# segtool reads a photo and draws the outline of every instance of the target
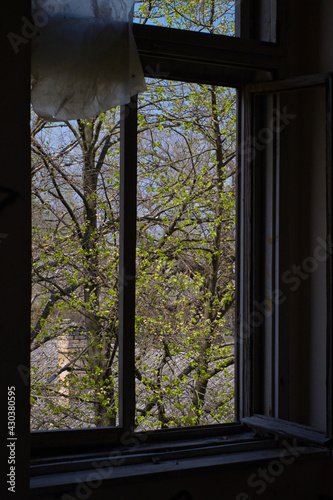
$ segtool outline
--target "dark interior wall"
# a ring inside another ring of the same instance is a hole
[[[333,49],[332,51],[333,43],[333,7],[332,2],[327,1],[322,4],[320,11],[321,15],[321,29],[319,33],[320,59],[320,66],[323,71],[332,71],[333,65]]]
[[[320,0],[304,2],[297,0],[290,1],[286,0],[282,0],[286,9],[286,29],[281,29],[281,35],[286,47],[286,55],[284,69],[281,75],[283,77],[315,73],[328,72],[332,71],[333,65],[333,56],[332,52],[333,36],[333,3],[329,0]]]
[[[30,247],[30,159],[29,118],[30,114],[29,99],[30,60],[28,45],[24,42],[16,53],[8,39],[8,33],[21,34],[23,16],[29,15],[30,3],[25,0],[16,0],[9,3],[0,19],[2,75],[0,81],[1,119],[0,148],[0,327],[1,349],[0,378],[0,415],[1,429],[0,455],[1,461],[0,472],[0,498],[7,499],[9,494],[18,499],[25,498],[29,483],[29,443],[27,439],[29,435],[29,423],[26,416],[29,405],[28,368],[29,364],[30,306]],[[15,463],[11,463],[16,477],[16,488],[15,493],[8,492],[9,452],[9,442]],[[8,395],[15,411],[15,423],[13,440],[8,440]],[[13,340],[13,332],[19,336],[19,342]]]

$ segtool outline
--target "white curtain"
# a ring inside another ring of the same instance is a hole
[[[134,0],[35,0],[32,4],[32,12],[35,24],[39,27],[39,33],[32,39],[32,102],[34,110],[38,115],[49,121],[60,121],[93,117],[118,105],[129,103],[132,95],[138,94],[146,89],[143,73],[131,28]]]

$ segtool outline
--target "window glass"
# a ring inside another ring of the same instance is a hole
[[[137,421],[138,429],[143,429],[230,422],[234,420],[235,232],[235,91],[229,88],[151,80],[148,91],[139,99],[137,269],[136,354]]]
[[[31,430],[42,430],[116,425],[117,421],[118,397],[118,339],[119,275],[118,271],[119,249],[119,109],[89,120],[63,123],[48,123],[33,115],[31,128],[32,142],[32,241],[33,263],[31,321],[32,336],[31,351]]]
[[[137,0],[135,6],[134,21],[144,24],[148,24],[181,29],[234,36],[235,32],[235,0],[193,0],[182,2],[183,1],[169,0],[159,1]]]
[[[280,114],[283,119],[281,128],[280,147],[281,218],[280,237],[280,281],[282,302],[280,308],[280,337],[281,349],[289,353],[280,360],[280,414],[295,422],[310,426],[325,433],[327,424],[326,419],[327,412],[326,393],[327,376],[325,360],[327,356],[327,291],[325,285],[328,273],[329,247],[327,243],[327,217],[326,213],[327,201],[325,194],[329,189],[326,178],[327,172],[326,109],[325,86],[280,93]],[[293,314],[294,311],[302,311],[302,314]]]
[[[149,80],[149,90],[139,98],[138,123],[138,141],[136,323],[136,426],[138,430],[229,422],[234,420],[235,190],[235,91],[229,88]],[[119,233],[119,110],[113,110],[94,119],[62,123],[48,123],[32,115],[33,272],[32,293],[32,344],[31,430],[40,430],[118,425]]]

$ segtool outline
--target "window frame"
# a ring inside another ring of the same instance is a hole
[[[246,402],[241,412],[240,421],[258,432],[284,436],[297,437],[305,442],[325,446],[333,446],[333,330],[331,305],[333,300],[333,262],[332,253],[328,253],[326,264],[326,301],[327,305],[326,338],[326,432],[320,432],[311,427],[279,418],[279,404],[288,404],[282,400],[279,385],[279,372],[286,370],[287,353],[279,334],[279,305],[275,308],[269,319],[264,321],[262,331],[258,328],[252,328],[250,338],[245,338],[244,346],[247,368],[244,372],[243,388],[244,392],[242,400]],[[265,259],[268,243],[263,241],[261,233],[265,224],[262,205],[256,206],[256,196],[250,196],[253,202],[244,218],[248,230],[245,234],[246,242],[242,248],[246,245],[252,249],[252,255],[260,254],[257,260],[253,260],[244,271],[247,278],[247,285],[252,292],[244,296],[246,323],[250,324],[251,305],[256,301],[260,303],[265,296],[271,296],[279,286],[279,244],[274,235],[279,233],[279,156],[280,132],[276,131],[271,145],[269,153],[270,158],[265,164],[269,171],[268,176],[272,186],[261,185],[262,181],[257,173],[259,161],[244,157],[242,170],[247,179],[241,189],[251,192],[262,190],[266,192],[270,191],[271,199],[269,209],[273,215],[270,222],[272,226],[273,244],[268,258],[271,258],[271,278],[264,277]],[[326,101],[325,110],[326,134],[326,237],[328,242],[332,241],[333,229],[332,206],[333,195],[332,186],[333,152],[333,73],[326,73],[250,84],[245,88],[243,96],[246,115],[249,119],[245,125],[245,141],[257,136],[255,98],[260,96],[271,99],[274,106],[278,106],[279,95],[284,92],[294,92],[321,87],[325,89]],[[265,359],[267,353],[263,354],[258,346],[265,343],[262,337],[266,335],[268,321],[272,322],[269,341],[271,353],[272,367],[271,373],[265,371]],[[267,396],[254,388],[259,386],[263,372],[265,377],[270,379],[271,388]],[[260,267],[258,259],[263,261]],[[245,148],[251,147],[245,144]]]
[[[100,451],[121,441],[124,437],[133,433],[135,405],[134,347],[135,287],[135,243],[136,197],[137,101],[134,97],[129,104],[121,108],[121,146],[120,161],[121,165],[120,210],[120,274],[119,345],[119,362],[120,380],[119,404],[120,426],[107,428],[45,431],[35,431],[31,432],[32,458],[36,460],[48,454],[51,448],[61,454],[80,451],[83,442],[85,450],[92,448]],[[276,71],[280,63],[280,49],[274,44],[243,40],[238,38],[206,34],[152,26],[132,25],[145,75],[160,78],[236,87],[240,90],[246,83],[269,78]],[[217,424],[186,429],[154,431],[145,434],[154,440],[182,439],[194,433],[204,437],[222,433],[226,435],[242,432],[243,428],[239,422],[237,401],[236,406],[236,424]],[[126,378],[123,371],[126,365]]]

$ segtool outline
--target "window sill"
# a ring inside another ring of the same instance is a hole
[[[300,446],[295,439],[279,441],[272,439],[258,438],[252,433],[244,433],[241,440],[238,436],[238,442],[229,442],[228,438],[219,438],[213,439],[208,443],[204,440],[193,441],[186,446],[178,447],[174,443],[147,445],[143,444],[132,450],[112,451],[107,455],[96,457],[73,457],[62,461],[60,456],[57,462],[32,465],[32,473],[30,489],[32,497],[46,494],[73,491],[77,486],[94,481],[105,487],[133,482],[149,480],[148,478],[176,477],[180,475],[192,475],[264,464],[272,460],[280,459],[282,463],[292,463],[298,461],[315,458],[331,458],[331,451],[326,448],[311,446]]]

